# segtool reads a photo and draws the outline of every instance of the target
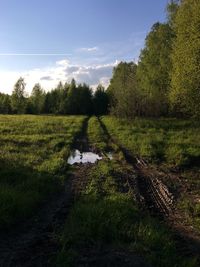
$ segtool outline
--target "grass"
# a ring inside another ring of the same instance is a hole
[[[169,185],[171,188],[175,187],[176,189],[180,187],[184,184],[188,188],[188,192],[179,193],[177,204],[177,208],[183,212],[187,222],[198,230],[200,232],[200,201],[199,197],[200,193],[200,171],[199,167],[200,161],[200,122],[189,120],[167,119],[136,119],[130,122],[130,121],[119,119],[110,116],[106,116],[101,118],[109,133],[117,142],[128,150],[134,156],[139,156],[144,158],[151,163],[156,164],[168,169],[177,169],[180,179]],[[165,182],[168,183],[167,179]]]
[[[88,174],[89,178],[89,183],[86,189],[82,193],[80,197],[74,205],[70,213],[66,223],[64,232],[61,237],[62,249],[58,256],[57,263],[58,266],[76,266],[77,260],[81,258],[81,251],[87,251],[87,257],[91,249],[93,251],[102,248],[110,248],[110,252],[116,249],[125,249],[129,252],[135,253],[141,255],[154,266],[159,267],[192,267],[196,266],[195,259],[180,257],[176,250],[176,246],[171,233],[165,224],[152,217],[147,213],[140,211],[135,200],[134,193],[127,183],[126,176],[130,171],[130,167],[120,161],[118,155],[115,155],[114,160],[105,159],[99,162],[91,168]],[[89,122],[90,133],[95,132],[95,136],[98,136],[98,143],[105,143],[104,136],[97,120],[92,118]],[[92,138],[89,139],[91,143]]]
[[[200,232],[200,185],[200,178],[199,180],[200,174],[200,168],[196,168],[192,170],[184,170],[181,174],[182,180],[188,185],[189,189],[188,191],[183,193],[179,199],[178,202],[178,208],[183,212],[185,219],[186,220],[188,224],[193,225],[194,228],[199,232]]]
[[[59,191],[66,176],[65,172],[67,168],[66,160],[69,154],[74,138],[81,129],[83,121],[85,117],[81,116],[56,117],[54,116],[33,116],[29,115],[15,116],[7,116],[1,115],[0,118],[0,219],[0,229],[4,229],[9,227],[33,214],[42,202],[46,200],[51,195]]]
[[[107,128],[110,135],[119,143],[130,151],[135,156],[140,156],[151,162],[161,163],[162,162],[174,167],[186,167],[196,165],[200,162],[200,123],[196,121],[169,119],[136,119],[130,122],[130,121],[119,119],[110,116],[106,116],[101,119]]]
[[[106,137],[102,128],[101,128],[99,123],[97,117],[91,117],[88,123],[88,127],[87,132],[88,137],[90,146],[94,147],[97,150],[103,152],[106,150],[107,146],[106,141],[107,143]]]
[[[70,215],[66,224],[64,233],[62,237],[63,249],[59,256],[59,266],[67,266],[64,264],[71,262],[71,266],[76,266],[76,262],[72,255],[80,255],[81,248],[87,249],[104,247],[117,248],[125,248],[129,251],[144,256],[149,262],[158,267],[179,266],[195,266],[195,259],[183,258],[177,255],[175,243],[170,232],[165,225],[160,223],[159,221],[140,211],[133,199],[132,192],[128,191],[123,193],[118,190],[118,184],[115,178],[123,175],[123,171],[117,162],[100,161],[97,166],[93,167],[90,173],[91,180],[86,191],[82,195],[79,200],[72,209]]]

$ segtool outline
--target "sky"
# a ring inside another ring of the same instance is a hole
[[[117,65],[120,61],[133,61],[137,62],[141,50],[144,46],[146,36],[155,22],[160,21],[164,21],[166,17],[165,10],[168,0],[52,0],[0,0],[0,92],[11,94],[15,83],[20,76],[24,77],[26,84],[26,90],[30,93],[35,83],[39,82],[46,91],[50,90],[57,85],[59,81],[68,82],[74,77],[79,84],[85,82],[94,88],[100,83],[107,87],[112,74],[113,67]]]

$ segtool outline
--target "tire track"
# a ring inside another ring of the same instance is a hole
[[[134,171],[134,176],[128,176],[128,182],[130,187],[135,191],[136,199],[142,208],[149,210],[152,215],[156,215],[170,227],[172,233],[176,244],[177,250],[181,255],[195,257],[200,265],[200,236],[190,226],[186,225],[182,222],[183,219],[181,215],[175,207],[175,198],[168,188],[161,180],[161,175],[166,179],[166,174],[161,172],[154,168],[150,166],[142,159],[138,157],[133,157],[129,151],[118,143],[109,133],[106,127],[99,117],[99,122],[101,126],[108,138],[114,144],[119,147],[122,152],[127,163],[133,167]]]
[[[156,172],[152,173],[152,171],[143,159],[140,159],[131,155],[130,152],[116,142],[110,135],[106,127],[103,123],[99,117],[98,119],[100,124],[104,132],[108,138],[113,143],[119,147],[123,154],[125,159],[126,159],[127,163],[133,166],[136,176],[136,182],[131,180],[128,176],[128,181],[132,189],[136,191],[137,199],[142,206],[162,217],[168,216],[173,208],[173,195],[169,191],[167,187],[163,184],[161,180],[158,179]],[[135,176],[133,179],[135,180]]]
[[[46,201],[40,209],[40,211],[34,216],[9,230],[9,232],[0,233],[0,267],[45,267],[56,266],[55,261],[57,253],[61,248],[61,245],[58,239],[59,234],[62,232],[67,218],[74,201],[86,187],[88,182],[87,177],[88,169],[91,168],[91,164],[79,164],[74,167],[65,182],[63,190]],[[84,121],[81,132],[74,138],[74,143],[72,146],[81,150],[89,149],[87,135],[87,128],[88,118]]]

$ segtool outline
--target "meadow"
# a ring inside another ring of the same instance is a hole
[[[169,166],[174,167],[187,167],[194,166],[200,163],[200,125],[199,121],[171,119],[142,119],[140,118],[130,121],[123,119],[119,119],[109,116],[104,116],[102,120],[111,136],[121,145],[127,149],[132,155],[144,158],[149,162],[160,163],[165,163]]]
[[[0,118],[0,219],[0,229],[11,226],[17,222],[24,219],[33,214],[43,201],[60,190],[66,178],[66,172],[67,166],[66,161],[69,155],[71,146],[75,137],[80,132],[85,116],[70,116],[66,117],[58,116],[38,116],[24,115],[12,116],[2,115]]]
[[[17,223],[25,221],[37,212],[49,199],[53,199],[63,190],[66,179],[71,179],[77,183],[79,177],[81,190],[70,208],[68,217],[63,220],[64,230],[59,233],[57,237],[60,249],[53,260],[56,266],[76,266],[78,260],[85,260],[85,264],[93,264],[90,260],[98,256],[98,251],[105,248],[111,257],[115,257],[119,251],[123,251],[127,257],[135,254],[143,257],[154,266],[197,267],[196,259],[192,257],[186,257],[177,251],[177,243],[171,230],[166,223],[153,216],[146,210],[141,209],[137,202],[135,188],[136,174],[133,167],[126,160],[120,147],[125,148],[133,157],[137,156],[145,159],[148,163],[156,166],[165,165],[170,169],[174,168],[181,173],[193,188],[190,193],[195,192],[198,197],[200,192],[199,169],[197,165],[200,154],[200,127],[197,122],[169,119],[136,119],[132,122],[108,116],[98,118],[94,116],[87,120],[87,116],[45,116],[23,115],[0,115],[0,230],[9,229]],[[102,160],[93,165],[82,165],[68,166],[67,161],[76,139],[82,135],[88,139],[89,150],[97,152],[103,156]],[[180,196],[178,202],[178,207],[187,214],[189,224],[199,227],[199,205],[195,209],[195,204],[186,195]],[[112,152],[112,160],[105,156],[107,152]],[[83,126],[87,126],[86,133],[83,132]],[[192,176],[196,167],[196,176]],[[86,187],[81,185],[86,181]],[[107,264],[105,257],[103,264]]]
[[[92,267],[92,258],[95,258],[95,253],[90,255],[88,251],[97,251],[101,248],[105,248],[110,251],[111,257],[116,253],[125,250],[127,254],[125,257],[129,258],[129,253],[143,255],[147,261],[154,266],[161,267],[175,266],[184,267],[196,266],[195,259],[183,257],[178,254],[174,238],[168,227],[157,219],[153,217],[147,212],[141,211],[135,199],[134,189],[127,183],[129,175],[134,180],[134,173],[130,165],[128,165],[119,148],[116,144],[112,143],[105,134],[97,118],[93,117],[88,121],[88,139],[91,146],[95,149],[102,151],[107,151],[112,150],[113,160],[105,158],[91,167],[88,173],[88,184],[86,188],[82,190],[78,200],[74,203],[65,226],[64,231],[61,236],[61,241],[63,248],[58,256],[58,266],[77,266],[82,256],[83,258],[83,265],[87,263]],[[103,266],[110,266],[106,259],[102,256],[101,261]],[[86,255],[83,255],[83,251],[87,251]]]
[[[200,232],[200,206],[199,202],[200,188],[200,124],[198,121],[163,118],[164,119],[142,119],[140,118],[130,121],[123,119],[119,119],[109,116],[104,116],[101,119],[110,135],[115,141],[117,143],[123,147],[134,157],[136,156],[144,159],[149,163],[168,172],[173,171],[178,178],[172,181],[165,180],[164,182],[172,189],[174,188],[178,191],[177,200],[177,206],[183,213],[186,221]],[[183,187],[187,188],[186,191],[181,188]]]

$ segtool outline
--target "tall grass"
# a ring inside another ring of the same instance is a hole
[[[171,166],[182,167],[194,165],[200,163],[200,123],[196,121],[169,119],[136,119],[133,121],[129,121],[108,116],[102,117],[102,120],[112,137],[123,146],[129,150],[133,155],[145,158],[149,161],[156,162],[164,162]]]
[[[81,129],[84,117],[80,116],[57,117],[53,116],[33,116],[29,115],[15,116],[2,116],[0,118],[0,229],[4,229],[33,214],[42,202],[48,198],[52,194],[59,191],[62,186],[62,181],[66,178],[67,160],[70,151],[70,147],[76,135]]]
[[[89,143],[93,148],[102,152],[106,150],[107,146],[107,138],[104,134],[104,132],[99,123],[97,117],[93,117],[95,116],[91,117],[88,123],[88,127],[87,132]]]
[[[122,163],[119,156],[117,155],[118,151],[113,149],[115,153],[113,160],[104,159],[91,167],[88,173],[89,181],[87,188],[82,193],[78,201],[74,204],[67,220],[64,232],[61,237],[62,249],[59,254],[57,262],[58,266],[78,266],[82,251],[87,251],[87,257],[90,257],[90,250],[94,251],[105,247],[110,249],[110,253],[116,249],[122,249],[142,256],[155,267],[196,267],[195,259],[189,258],[184,258],[178,255],[173,237],[167,226],[151,216],[147,213],[140,210],[136,202],[134,193],[127,183],[127,175],[130,175],[131,169],[126,163]],[[89,120],[89,138],[91,145],[98,146],[102,141],[106,150],[106,146],[105,137],[99,124],[97,119],[93,118]],[[134,172],[132,175],[132,179],[134,179]],[[92,138],[97,135],[97,139]]]
[[[122,248],[130,252],[145,256],[147,261],[158,267],[173,267],[177,266],[182,267],[196,266],[195,259],[180,257],[177,253],[175,243],[169,229],[163,224],[156,219],[145,213],[142,213],[135,202],[131,191],[122,190],[118,187],[118,183],[116,178],[124,175],[123,171],[118,163],[105,160],[98,162],[97,166],[92,168],[89,174],[90,178],[90,182],[86,190],[75,204],[72,209],[66,224],[64,233],[62,237],[63,250],[60,253],[58,258],[59,266],[66,266],[67,262],[71,266],[76,266],[77,262],[76,255],[79,255],[83,248],[88,251],[105,247],[109,247],[111,252],[117,248]],[[126,188],[125,180],[123,187]]]

